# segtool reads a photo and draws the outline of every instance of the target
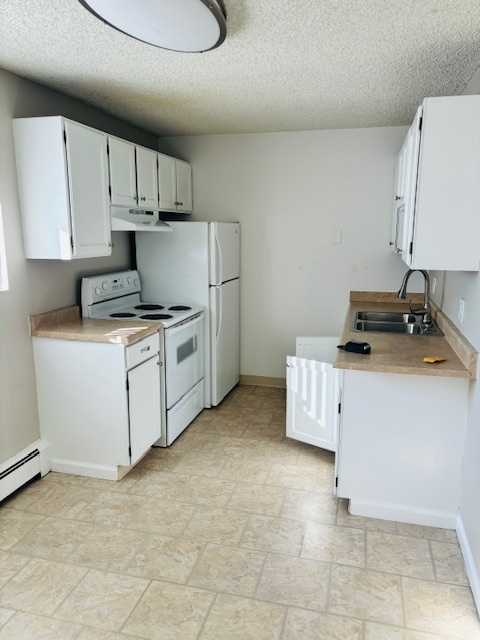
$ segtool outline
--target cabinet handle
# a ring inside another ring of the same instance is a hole
[[[183,206],[183,202],[179,202],[177,201],[176,200],[175,205]]]
[[[140,199],[141,201],[145,201],[146,199],[146,197],[141,197]]]
[[[142,350],[141,348],[141,353],[146,352],[150,350],[150,346],[148,346],[144,347]]]
[[[401,200],[401,196],[396,195],[395,198],[396,201]]]

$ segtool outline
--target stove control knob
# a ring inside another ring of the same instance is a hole
[[[127,276],[127,283],[130,285],[132,285],[133,279],[130,275],[128,278]]]
[[[105,279],[102,283],[102,288],[103,290],[107,290],[108,286],[108,284],[106,280]]]
[[[96,287],[94,291],[95,295],[99,296],[101,293],[101,291],[99,287]]]
[[[134,280],[134,285],[137,286],[139,285],[139,280],[140,279],[136,278]]]

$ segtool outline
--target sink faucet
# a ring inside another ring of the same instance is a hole
[[[424,277],[425,282],[424,293],[423,308],[419,309],[413,309],[411,305],[411,299],[409,302],[410,312],[415,315],[422,315],[422,321],[421,323],[426,333],[432,324],[430,301],[430,280],[428,272],[426,270],[418,269],[410,269],[405,274],[403,278],[402,283],[397,295],[398,298],[405,299],[406,297],[407,284],[411,275],[416,271],[419,271]]]

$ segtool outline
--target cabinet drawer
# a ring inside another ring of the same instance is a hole
[[[128,370],[147,360],[159,351],[160,345],[158,331],[152,335],[126,348],[126,364]]]

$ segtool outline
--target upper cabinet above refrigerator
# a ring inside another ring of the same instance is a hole
[[[411,269],[479,271],[480,262],[480,95],[431,98],[426,98],[418,110],[397,160],[391,245]]]

